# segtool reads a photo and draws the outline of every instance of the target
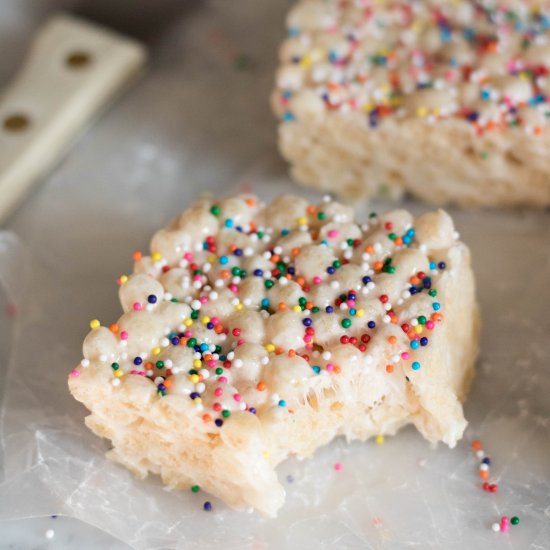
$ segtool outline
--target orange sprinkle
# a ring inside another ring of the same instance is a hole
[[[145,367],[147,370],[152,369],[154,365],[153,364],[153,363],[149,361],[145,363]]]
[[[420,279],[416,276],[412,276],[410,279],[410,283],[413,285],[418,285],[420,283]]]
[[[301,249],[296,247],[291,250],[291,254],[292,256],[296,256],[299,255],[300,251],[300,250]]]
[[[431,320],[436,321],[441,321],[443,320],[443,316],[441,313],[437,312],[438,313],[433,313],[431,316]]]
[[[397,246],[401,246],[403,243],[403,241],[401,237],[397,237],[394,242]]]
[[[221,334],[223,331],[224,330],[221,324],[219,324],[214,327],[215,334]]]
[[[246,204],[250,207],[254,206],[255,202],[255,200],[251,198],[249,198],[245,200]]]
[[[275,352],[276,355],[280,355],[284,353],[284,348],[280,347],[276,347]]]
[[[266,385],[264,381],[259,381],[256,387],[256,389],[259,391],[265,391],[266,389]]]
[[[386,367],[386,372],[389,373],[393,373],[394,369],[393,365],[389,364],[387,364]]]
[[[307,303],[306,301],[305,308],[309,310],[311,310],[312,309],[314,305],[313,302],[309,301]]]
[[[184,338],[186,337],[180,339],[179,344],[181,346],[185,346],[187,344],[188,338]]]
[[[296,355],[296,351],[293,349],[289,349],[288,352],[288,356],[290,357],[294,357]]]
[[[209,422],[213,419],[212,418],[209,414],[205,414],[201,416],[204,423]]]
[[[376,272],[377,271],[381,271],[381,270],[384,266],[383,262],[379,261],[375,261],[377,262],[374,262],[373,266]]]
[[[227,270],[222,270],[220,274],[223,279],[225,279],[229,277],[230,276],[230,272]]]
[[[173,380],[171,379],[165,379],[163,383],[166,387],[167,388],[171,388],[173,385]]]
[[[482,479],[487,479],[489,476],[489,472],[487,471],[481,471],[480,470],[479,475]]]
[[[119,330],[119,325],[115,323],[109,326],[109,330],[114,333],[117,333]]]
[[[234,244],[232,244],[231,246],[230,244],[229,250],[232,252],[234,252],[237,248],[238,247]]]
[[[342,370],[340,366],[336,365],[337,366],[334,366],[333,372],[337,374],[341,373]]]
[[[314,214],[316,210],[316,207],[313,205],[311,205],[306,208],[308,214]]]
[[[273,263],[275,263],[279,262],[280,258],[280,256],[278,255],[272,255],[271,258],[270,258]]]
[[[134,251],[132,255],[133,258],[136,262],[141,260],[142,258],[142,252],[140,251]]]
[[[482,447],[481,441],[479,440],[474,440],[471,445],[471,448],[474,450],[480,450]]]
[[[393,336],[393,335],[388,338],[388,342],[391,344],[395,344],[397,340],[396,336]]]
[[[278,309],[281,310],[286,310],[287,306],[287,304],[283,302],[282,302],[278,304]]]
[[[297,283],[301,286],[305,284],[305,279],[302,277],[298,277],[296,280]]]
[[[249,223],[250,229],[252,232],[256,231],[257,226],[256,222],[251,221],[251,222]]]
[[[543,128],[539,126],[538,126],[534,128],[534,134],[538,136],[542,134],[543,132]]]
[[[371,254],[374,252],[374,249],[372,245],[367,245],[364,250],[368,253]]]
[[[391,321],[389,321],[393,324],[398,324],[399,322],[399,318],[395,315],[396,316],[391,316]]]
[[[292,275],[291,275],[287,273],[285,276],[288,280],[291,280],[292,279]]]

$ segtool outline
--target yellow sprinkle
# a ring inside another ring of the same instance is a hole
[[[244,306],[242,305],[244,304],[240,303],[236,305],[235,308],[238,311],[242,310]]]
[[[374,105],[373,102],[369,101],[368,102],[364,104],[362,108],[364,112],[369,112],[373,109]]]
[[[120,279],[121,284],[125,284],[128,280],[128,276],[126,275],[121,275],[119,279]]]
[[[261,452],[263,453],[262,454],[264,458],[264,459],[268,460],[270,458],[270,454],[269,451],[265,450]]]
[[[153,252],[151,256],[151,258],[154,262],[158,262],[159,261],[162,259],[162,255],[158,252]]]
[[[414,329],[417,334],[421,334],[423,332],[423,328],[420,324],[415,327],[414,328]]]
[[[307,224],[307,218],[303,217],[301,217],[297,219],[297,221],[299,225],[303,225]]]
[[[198,383],[199,381],[200,380],[198,375],[197,374],[193,374],[189,376],[189,380],[194,384]]]
[[[90,328],[92,329],[96,329],[100,327],[100,321],[96,319],[94,319],[90,321]]]
[[[365,309],[361,308],[356,311],[356,317],[363,317],[364,314],[364,310]]]
[[[265,346],[266,351],[270,353],[275,351],[275,347],[274,345],[270,343]]]
[[[520,79],[526,81],[524,80],[529,80],[530,78],[527,72],[521,72],[519,76],[520,76]]]
[[[202,323],[206,325],[207,324],[210,322],[210,317],[206,316],[205,315],[202,319]]]
[[[199,397],[197,397],[192,401],[196,404],[200,404],[202,403],[202,399]]]
[[[416,109],[416,112],[417,116],[421,117],[425,117],[428,113],[428,109],[426,107],[422,106]]]
[[[153,355],[157,356],[158,355],[161,353],[161,348],[159,347],[155,347],[152,351]]]
[[[183,323],[186,327],[190,327],[193,323],[193,319],[189,318],[185,318],[187,319],[184,319]]]
[[[375,442],[379,445],[383,444],[384,442],[384,436],[382,435],[377,435],[375,439]]]
[[[202,363],[200,359],[195,359],[193,362],[193,367],[196,368],[200,368],[202,367]]]
[[[114,371],[114,376],[118,378],[119,378],[123,377],[125,373],[124,372],[122,369],[116,369],[118,370]]]
[[[301,311],[301,307],[298,305],[294,305],[292,309],[296,312],[300,312]]]
[[[310,67],[312,65],[313,61],[310,55],[309,54],[305,54],[300,61],[300,66],[302,69],[306,69]]]

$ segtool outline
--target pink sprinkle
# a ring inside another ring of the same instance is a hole
[[[316,284],[321,284],[322,280],[321,278],[322,277],[317,276],[313,277],[313,283]]]
[[[307,350],[312,350],[313,348],[313,344],[309,343],[311,344],[308,344],[305,346]]]
[[[187,329],[184,333],[184,335],[185,337],[190,338],[192,335],[192,331],[188,330]]]
[[[219,324],[220,322],[219,318],[217,317],[212,317],[211,319],[211,323],[215,326]]]
[[[222,396],[223,394],[223,389],[221,388],[216,388],[214,392],[214,394],[218,397]]]
[[[216,360],[212,359],[213,360],[209,360],[207,364],[208,364],[208,366],[212,368],[216,366]]]
[[[410,354],[408,352],[404,352],[401,354],[401,358],[404,360],[408,360],[410,358]]]
[[[137,302],[133,304],[133,309],[136,311],[141,311],[142,309],[142,305],[139,303]]]
[[[330,238],[334,238],[338,236],[339,235],[339,231],[334,229],[332,230],[330,230],[327,232],[327,236]]]
[[[328,363],[326,366],[326,370],[330,372],[332,372],[334,369],[334,365],[332,363]]]
[[[208,298],[205,296],[203,296],[199,298],[199,301],[203,304],[207,303],[208,302]]]
[[[197,275],[193,276],[193,281],[201,281],[202,279],[201,275]]]
[[[234,394],[233,397],[235,401],[240,402],[241,400],[241,395],[237,393],[238,394]]]
[[[353,300],[347,300],[347,304],[350,308],[355,306],[355,301]]]
[[[509,523],[509,518],[507,516],[503,516],[502,518],[501,516],[501,524],[505,524]]]
[[[335,463],[334,465],[334,469],[337,471],[341,471],[343,467],[341,463]]]
[[[432,330],[434,328],[434,324],[433,321],[429,320],[431,321],[427,321],[425,325],[427,329]]]
[[[237,346],[239,346],[244,344],[247,342],[243,339],[239,339],[237,342]]]
[[[80,376],[80,375],[79,371],[75,370],[72,370],[70,374],[71,377],[76,378]]]
[[[500,530],[503,532],[508,532],[510,528],[510,527],[509,523],[501,523],[500,526]]]
[[[238,291],[238,286],[234,284],[232,284],[228,286],[229,290],[233,292],[233,293],[237,293]]]
[[[183,255],[183,257],[184,259],[189,261],[193,259],[193,254],[190,252],[188,252]]]
[[[220,376],[218,379],[219,382],[222,383],[227,383],[228,381],[227,377],[223,376]]]
[[[305,335],[303,339],[304,342],[308,343],[312,340],[312,336],[310,335]]]
[[[128,333],[126,331],[122,331],[120,334],[120,339],[123,340],[127,340],[128,338]]]

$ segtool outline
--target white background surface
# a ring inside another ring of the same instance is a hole
[[[109,535],[65,517],[4,521],[14,517],[55,514],[71,508],[72,514],[100,526],[142,548],[317,548],[550,549],[550,318],[550,228],[548,212],[452,212],[463,238],[472,248],[484,324],[478,375],[465,411],[470,424],[465,441],[452,451],[442,447],[433,450],[410,428],[381,445],[332,443],[307,464],[290,461],[281,467],[281,478],[288,490],[287,504],[275,522],[229,511],[216,500],[211,515],[201,511],[204,495],[166,495],[154,479],[143,483],[101,458],[105,445],[83,428],[84,410],[66,392],[66,374],[80,359],[80,347],[91,317],[112,323],[119,315],[115,278],[131,268],[131,250],[145,248],[153,232],[205,190],[223,194],[248,184],[265,199],[285,190],[295,190],[276,151],[276,125],[267,104],[288,1],[221,0],[194,3],[167,29],[154,50],[153,64],[147,76],[93,126],[71,151],[69,156],[4,226],[19,236],[32,255],[24,299],[15,320],[5,318],[3,311],[10,297],[0,299],[3,338],[0,369],[7,369],[5,336],[14,322],[20,337],[15,345],[16,384],[7,386],[8,406],[26,408],[9,428],[8,455],[3,457],[4,473],[25,472],[35,459],[15,451],[38,446],[38,469],[0,487],[0,548],[128,548]],[[17,66],[32,31],[54,3],[25,0],[0,0],[0,84],[5,84]],[[468,441],[479,436],[493,461],[492,474],[501,487],[497,495],[483,493]],[[519,515],[522,523],[507,534],[491,532],[490,525],[502,515]],[[75,482],[89,472],[101,472],[113,485],[86,494],[95,485]],[[106,501],[113,487],[127,489],[129,497]],[[251,67],[237,71],[234,57],[245,53]],[[43,536],[47,528],[56,530],[51,542]],[[68,483],[76,483],[66,508]],[[409,203],[417,213],[429,207]],[[335,461],[344,464],[341,473],[333,470]],[[156,514],[142,514],[157,502]],[[57,458],[67,455],[66,468]],[[142,531],[134,525],[148,520]],[[38,480],[30,488],[25,479]]]

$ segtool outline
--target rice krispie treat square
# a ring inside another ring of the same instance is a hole
[[[293,177],[307,185],[353,198],[380,193],[395,196],[405,191],[436,204],[451,202],[466,205],[530,205],[545,206],[550,204],[550,134],[549,129],[550,1],[441,1],[299,0],[287,16],[288,37],[282,45],[275,89],[272,98],[273,108],[280,119],[279,144],[283,156],[290,162]]]
[[[393,434],[405,424],[414,424],[426,439],[454,446],[466,427],[462,406],[471,382],[478,341],[478,314],[468,248],[458,240],[451,218],[442,210],[415,218],[405,210],[397,210],[357,223],[352,208],[327,199],[316,206],[297,196],[284,195],[267,205],[251,194],[219,200],[202,199],[153,237],[150,256],[136,252],[134,274],[118,278],[123,315],[109,327],[94,319],[83,347],[84,360],[69,374],[70,392],[90,410],[86,425],[113,444],[108,456],[142,477],[158,473],[169,487],[186,489],[197,485],[237,508],[253,507],[268,516],[275,516],[286,495],[274,468],[289,456],[307,457],[338,435],[350,440]]]

